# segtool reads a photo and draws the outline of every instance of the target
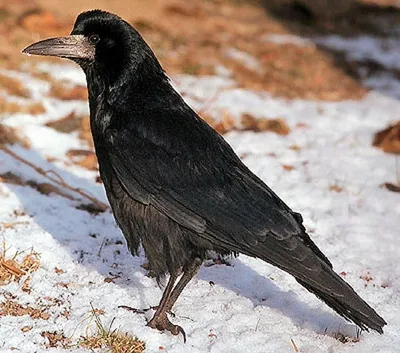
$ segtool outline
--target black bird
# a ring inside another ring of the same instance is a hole
[[[345,318],[352,321],[362,329],[373,329],[380,333],[386,322],[333,270],[330,262],[309,237],[303,224],[301,215],[293,211],[262,181],[245,166],[224,139],[198,116],[172,87],[165,73],[152,51],[137,31],[128,23],[117,16],[100,10],[93,10],[79,14],[70,36],[48,39],[35,43],[24,49],[24,53],[68,58],[78,63],[86,74],[89,97],[91,127],[101,175],[116,221],[122,230],[131,252],[136,255],[141,243],[148,259],[149,268],[159,279],[169,273],[170,277],[158,307],[148,326],[176,334],[184,333],[182,328],[170,322],[167,315],[184,288],[196,273],[209,252],[214,251],[220,254],[239,253],[262,259],[293,275],[297,281]]]

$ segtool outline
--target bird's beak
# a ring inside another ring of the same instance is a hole
[[[86,37],[82,35],[69,35],[71,36],[52,38],[48,39],[37,42],[32,44],[24,49],[22,52],[29,55],[54,56],[58,57],[74,59],[94,59],[95,54],[95,50],[94,46],[90,44]]]

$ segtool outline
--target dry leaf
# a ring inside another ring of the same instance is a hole
[[[62,333],[61,333],[54,331],[53,332],[49,331],[45,331],[41,333],[41,336],[47,339],[49,341],[46,345],[47,348],[59,347],[66,348],[71,344],[71,339],[64,337],[66,336]]]
[[[0,74],[0,88],[5,90],[8,94],[23,97],[29,97],[28,92],[22,82],[15,78],[13,78],[3,74]]]
[[[24,280],[23,284],[21,288],[23,292],[30,293],[31,291],[30,285],[31,277],[28,277]]]
[[[98,170],[98,165],[97,158],[94,152],[93,151],[85,150],[80,150],[74,149],[69,151],[68,150],[67,155],[74,163],[83,167],[90,170]]]
[[[99,315],[104,315],[105,313],[106,312],[102,309],[93,308],[92,311],[94,314]]]
[[[400,185],[396,185],[391,183],[385,183],[383,184],[385,188],[393,192],[400,192]]]
[[[116,275],[116,276],[108,277],[107,276],[104,280],[105,283],[114,283],[114,280],[120,278],[120,276]]]
[[[90,118],[89,116],[85,116],[85,117],[81,119],[81,123],[79,131],[79,138],[85,141],[90,145],[88,146],[94,147],[94,145],[91,131],[90,124]]]
[[[6,126],[0,123],[0,149],[2,145],[8,145],[19,144],[25,148],[29,148],[30,144],[29,140],[25,137],[18,131],[14,128]]]
[[[371,276],[370,272],[366,271],[368,272],[364,275],[359,276],[360,279],[362,279],[367,282],[373,281],[373,277]]]
[[[256,132],[267,131],[274,132],[281,135],[285,135],[289,134],[290,130],[289,126],[287,124],[284,119],[280,118],[271,119],[257,118],[254,117],[249,114],[244,114],[241,118],[241,122],[244,130],[248,130]]]
[[[66,116],[57,120],[46,123],[46,126],[50,127],[58,131],[66,133],[70,133],[77,130],[81,127],[81,122],[82,116],[78,116],[75,112],[71,112]]]
[[[98,170],[98,163],[96,155],[92,152],[93,153],[87,156],[83,159],[77,163],[79,165],[87,169],[92,170]]]
[[[25,272],[20,269],[18,263],[15,261],[11,259],[3,261],[1,261],[0,265],[10,273],[14,276],[18,278],[22,277],[24,274],[25,276]]]
[[[289,149],[298,152],[296,151],[300,151],[302,148],[298,145],[294,144],[290,146],[289,145]]]
[[[384,151],[388,153],[400,154],[400,121],[390,126],[383,130],[376,133],[373,142],[373,146],[381,148]]]
[[[44,106],[39,102],[28,104],[24,104],[24,105],[13,102],[7,101],[4,97],[0,97],[0,114],[6,114],[25,113],[33,115],[44,114],[45,110]]]
[[[56,274],[61,274],[65,273],[65,271],[56,267],[55,266],[54,270]]]
[[[70,317],[70,311],[66,310],[64,310],[61,314],[61,316],[65,317],[67,319],[71,318]]]
[[[5,246],[3,243],[3,250],[0,254],[0,285],[4,285],[9,283],[12,281],[18,281],[26,274],[34,272],[40,267],[40,261],[39,256],[36,252],[32,251],[28,254],[23,257],[17,253],[13,257],[8,258],[5,250]],[[22,291],[29,291],[30,276],[24,280],[22,287]]]
[[[287,171],[291,171],[295,169],[295,167],[291,165],[284,165],[286,164],[282,165],[283,169]]]
[[[64,288],[68,289],[69,283],[70,282],[66,283],[62,282],[58,282],[54,285],[59,288]]]
[[[332,191],[339,193],[343,191],[343,187],[340,186],[336,184],[331,185],[329,186],[329,190]]]
[[[50,317],[50,315],[42,309],[36,309],[29,306],[24,306],[11,299],[7,299],[6,301],[0,303],[0,316],[8,316],[6,315],[15,316],[20,316],[29,315],[33,319],[39,319],[48,320]]]
[[[206,122],[214,129],[220,134],[224,134],[230,131],[237,129],[237,127],[233,118],[225,112],[224,112],[221,120],[217,120],[208,115],[206,115],[202,114],[202,119]]]

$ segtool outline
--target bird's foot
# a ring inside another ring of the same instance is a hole
[[[156,310],[160,307],[158,306],[151,306],[147,308],[143,309],[139,309],[130,307],[129,306],[121,305],[117,307],[120,308],[130,311],[134,313],[141,314],[145,314],[149,311],[152,310]],[[168,311],[168,315],[169,313],[172,317],[176,317],[176,316],[172,311]]]
[[[184,343],[186,343],[186,334],[182,327],[179,326],[171,323],[165,313],[162,313],[162,314],[155,316],[148,322],[147,326],[152,328],[157,329],[160,331],[168,331],[172,334],[175,335],[179,335],[180,333],[183,335]]]

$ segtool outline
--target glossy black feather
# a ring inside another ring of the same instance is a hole
[[[266,185],[243,164],[223,138],[204,122],[173,89],[153,53],[137,32],[127,23],[116,16],[100,11],[91,11],[78,17],[73,33],[88,35],[98,33],[102,39],[96,50],[96,62],[79,62],[87,76],[91,117],[91,126],[102,179],[116,219],[124,234],[132,252],[136,253],[139,245],[143,244],[150,267],[159,277],[186,265],[196,256],[204,259],[208,251],[213,250],[223,254],[233,252],[260,258],[290,273],[302,284],[343,316],[353,321],[363,328],[371,328],[381,333],[386,322],[356,294],[351,287],[332,270],[331,264],[306,233],[301,216],[293,211]]]

